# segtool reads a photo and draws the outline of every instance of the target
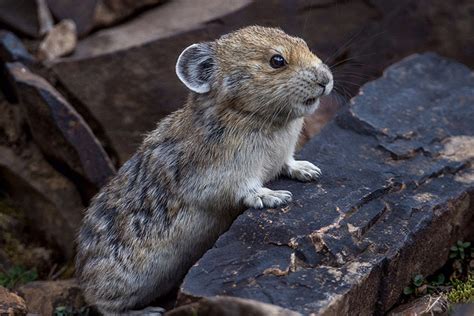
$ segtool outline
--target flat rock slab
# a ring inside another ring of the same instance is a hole
[[[415,274],[429,275],[445,263],[451,245],[468,234],[474,218],[474,171],[472,167],[474,156],[474,75],[470,69],[456,62],[428,53],[409,57],[387,69],[382,78],[365,85],[347,108],[301,151],[299,158],[311,161],[321,167],[324,176],[316,183],[300,183],[289,180],[278,180],[269,187],[293,191],[294,200],[288,207],[276,209],[250,210],[243,213],[209,251],[192,267],[181,286],[178,302],[182,304],[204,297],[227,295],[270,303],[305,314],[332,315],[361,315],[382,314],[395,304],[406,285]]]
[[[17,93],[24,109],[33,138],[42,151],[47,157],[64,165],[79,176],[83,178],[84,186],[94,186],[93,193],[106,184],[107,180],[115,173],[115,168],[98,140],[84,120],[60,93],[53,88],[46,80],[29,71],[22,63],[7,63],[7,68],[16,88]]]

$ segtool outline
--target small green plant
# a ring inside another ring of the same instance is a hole
[[[458,240],[455,245],[450,248],[450,252],[449,257],[451,261],[452,271],[450,278],[452,280],[460,279],[465,280],[471,273],[474,267],[474,248],[471,247],[471,242],[465,242]]]
[[[2,273],[0,271],[0,286],[2,286],[11,289],[17,286],[23,284],[36,280],[39,277],[35,269],[27,270],[20,266],[15,266]]]
[[[470,303],[474,302],[474,276],[469,276],[466,281],[454,280],[452,282],[452,288],[447,294],[448,301],[451,303]]]
[[[473,243],[459,240],[449,250],[449,259],[446,263],[437,273],[425,278],[422,274],[415,275],[408,286],[403,289],[404,296],[403,301],[406,302],[418,297],[428,294],[432,296],[444,298],[446,304],[450,304],[474,302],[474,250]]]
[[[470,242],[464,242],[458,239],[457,243],[450,248],[450,253],[449,258],[452,259],[459,259],[464,260],[466,257],[467,250],[470,248],[471,244]]]
[[[78,310],[70,306],[59,306],[55,308],[53,315],[56,316],[89,316],[90,311],[90,307],[89,306],[85,306],[81,308]]]
[[[426,281],[423,275],[419,274],[414,276],[409,286],[405,287],[403,291],[404,295],[410,295],[414,294],[417,295],[424,294],[425,291],[426,293]]]

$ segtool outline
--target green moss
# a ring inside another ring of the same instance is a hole
[[[470,275],[466,281],[456,280],[452,281],[453,287],[447,294],[448,301],[453,304],[462,303],[474,303],[474,276]]]
[[[4,273],[0,273],[0,285],[7,288],[12,289],[17,286],[23,284],[36,280],[38,276],[35,270],[27,270],[20,266],[16,266],[11,268]]]

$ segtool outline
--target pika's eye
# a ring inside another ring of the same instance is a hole
[[[280,55],[276,54],[278,55],[273,55],[270,60],[270,65],[271,67],[276,69],[277,68],[281,68],[281,67],[285,66],[286,62],[284,58]]]

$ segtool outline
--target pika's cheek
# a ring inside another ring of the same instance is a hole
[[[223,82],[223,84],[226,89],[226,90],[233,91],[238,90],[250,80],[253,78],[249,74],[242,71],[235,71],[224,77]]]

